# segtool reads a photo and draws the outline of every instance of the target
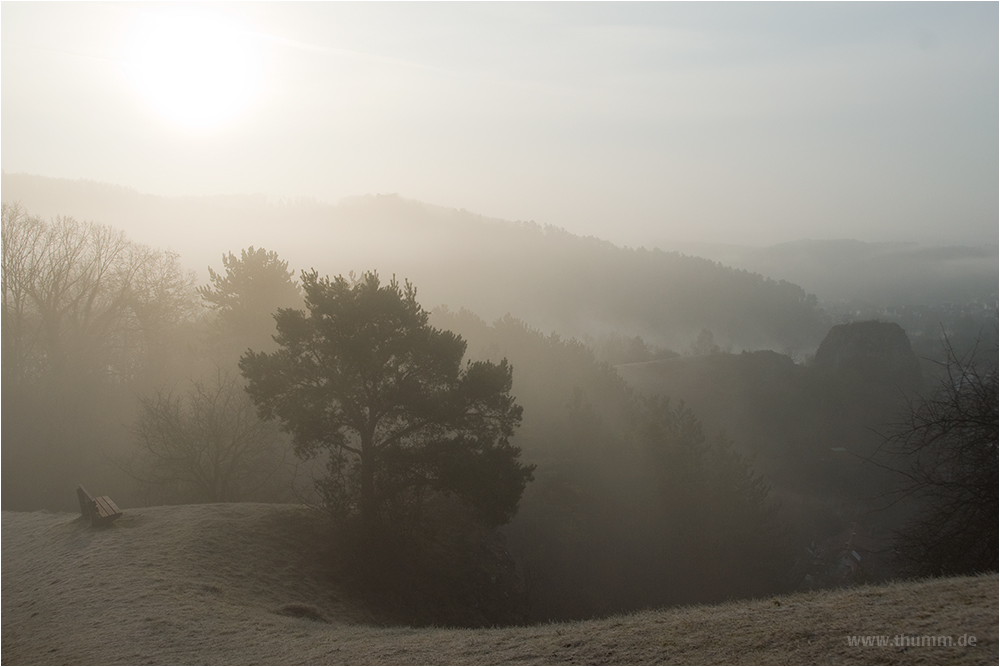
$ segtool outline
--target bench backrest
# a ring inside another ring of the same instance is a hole
[[[92,519],[94,514],[94,499],[81,484],[77,489],[78,500],[79,500],[81,512],[85,518]]]

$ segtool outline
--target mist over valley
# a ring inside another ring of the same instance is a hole
[[[998,290],[997,5],[888,4],[512,3],[2,4],[2,328],[3,656],[8,663],[617,663],[997,663]]]

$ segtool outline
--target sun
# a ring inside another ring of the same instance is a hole
[[[125,44],[124,62],[129,81],[156,113],[174,124],[193,129],[210,129],[223,125],[247,109],[259,93],[261,74],[261,51],[251,32],[225,17],[192,11],[166,11],[162,12],[139,12],[133,18]]]

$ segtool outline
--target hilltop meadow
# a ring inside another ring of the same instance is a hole
[[[295,506],[247,503],[133,508],[108,529],[93,529],[73,513],[2,513],[3,656],[5,664],[996,664],[998,656],[998,583],[996,575],[916,581],[743,600],[714,605],[651,610],[584,621],[482,629],[419,627],[393,621],[401,609],[375,608],[350,594],[309,554],[322,539],[321,533],[301,529],[316,517]],[[850,646],[848,637],[876,635],[953,639],[955,646]],[[960,637],[975,636],[975,646],[957,646]]]

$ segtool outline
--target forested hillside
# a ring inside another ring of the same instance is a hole
[[[656,249],[630,249],[531,222],[509,222],[387,195],[352,198],[334,206],[307,202],[271,203],[255,197],[163,198],[96,183],[4,173],[4,201],[20,201],[26,209],[39,216],[68,215],[122,228],[138,241],[178,251],[188,267],[202,273],[223,253],[252,245],[275,250],[294,267],[315,269],[332,275],[376,269],[384,276],[406,278],[419,287],[421,301],[431,307],[443,304],[455,310],[465,307],[490,321],[509,312],[534,327],[568,336],[601,335],[615,331],[673,349],[685,348],[703,328],[711,331],[719,344],[748,349],[770,348],[800,354],[813,351],[829,326],[814,298],[795,285],[699,258]]]
[[[0,504],[3,511],[2,659],[13,664],[449,664],[679,664],[997,663],[996,567],[1000,559],[1000,281],[997,3],[2,3],[3,148],[0,175]]]
[[[754,596],[795,586],[802,574],[794,569],[793,544],[787,540],[765,481],[719,430],[702,428],[698,413],[688,409],[676,395],[648,401],[635,394],[610,365],[598,361],[590,349],[578,341],[545,335],[508,316],[489,325],[469,311],[456,312],[435,311],[434,324],[461,333],[469,342],[469,356],[474,359],[507,359],[514,365],[514,393],[525,407],[524,421],[515,439],[526,460],[537,465],[534,482],[528,487],[515,520],[504,529],[512,556],[522,565],[528,588],[529,619],[580,618],[649,606],[723,600],[732,596]]]
[[[4,206],[4,507],[11,509],[71,509],[78,482],[112,495],[124,506],[176,503],[303,500],[351,514],[351,501],[339,505],[329,480],[336,453],[292,449],[288,436],[260,417],[244,391],[236,361],[250,349],[267,351],[288,343],[287,332],[271,340],[279,307],[302,308],[300,289],[285,261],[260,247],[227,254],[202,286],[179,267],[177,256],[136,243],[110,227],[64,219],[46,222],[15,206]],[[456,542],[428,536],[421,566],[386,589],[368,593],[408,599],[415,608],[428,603],[427,581],[438,581],[460,591],[473,589],[507,571],[509,591],[478,612],[492,622],[584,617],[647,606],[764,594],[794,584],[787,567],[791,545],[781,539],[765,482],[718,432],[703,432],[698,416],[676,400],[645,401],[635,396],[614,370],[581,341],[545,334],[509,314],[491,325],[468,310],[436,310],[432,325],[456,333],[459,359],[513,363],[513,394],[525,417],[504,452],[523,455],[524,473],[535,472],[513,521],[505,528],[510,555],[485,530],[473,530],[459,512],[444,521],[465,535]],[[425,613],[440,621],[458,622],[461,604],[452,599],[441,610],[432,605]],[[394,581],[380,575],[372,586]],[[450,564],[464,563],[461,577]]]
[[[17,204],[3,204],[3,503],[6,510],[71,509],[77,483],[114,495],[124,506],[249,501],[310,503],[342,522],[341,545],[353,545],[350,520],[358,506],[349,454],[363,451],[327,409],[382,387],[399,393],[424,415],[384,441],[390,467],[366,477],[387,512],[412,522],[368,560],[346,546],[325,554],[372,604],[399,605],[429,622],[511,623],[587,617],[652,606],[706,602],[889,576],[887,537],[908,519],[911,508],[870,518],[899,472],[868,464],[894,419],[926,388],[921,364],[900,326],[876,322],[831,326],[813,298],[794,285],[675,253],[629,249],[529,223],[504,222],[390,197],[359,198],[336,207],[258,204],[255,221],[234,237],[296,238],[288,252],[348,277],[331,282],[263,246],[221,247],[205,278],[185,269],[179,253],[140,243],[114,227],[68,218],[44,219]],[[175,240],[202,248],[207,241],[180,233],[209,213],[197,200],[160,200],[123,192],[131,215],[162,203],[138,229],[176,213]],[[394,373],[381,384],[365,379],[346,395],[328,393],[329,374],[383,354]],[[515,477],[492,524],[467,512],[497,468],[501,455]],[[281,414],[262,406],[303,359],[315,365],[297,371],[313,387],[300,397],[281,396]],[[412,320],[397,355],[370,331],[401,332],[386,318],[390,301]],[[390,415],[387,428],[402,428],[405,406],[372,400],[362,413]],[[412,363],[451,368],[449,379],[417,380]],[[436,342],[417,354],[414,340],[450,340],[447,364]],[[971,389],[988,391],[996,376],[984,369]],[[486,405],[504,406],[502,424],[493,426]],[[445,414],[424,439],[404,440]],[[212,214],[231,215],[233,202],[216,201]],[[372,263],[386,279],[354,273]],[[448,453],[474,445],[476,453],[465,459]],[[947,369],[966,373],[965,357]],[[739,346],[774,349],[733,353]]]
[[[997,245],[967,246],[923,246],[913,243],[869,243],[843,239],[839,240],[803,240],[759,248],[702,243],[686,246],[686,251],[718,261],[726,265],[793,282],[817,297],[819,305],[836,321],[879,319],[901,324],[920,357],[940,358],[940,336],[945,333],[956,347],[967,350],[979,338],[996,338],[997,316],[998,250]]]
[[[757,470],[767,478],[774,499],[781,502],[781,516],[798,546],[799,580],[831,583],[884,577],[890,572],[890,545],[900,521],[913,509],[909,502],[894,502],[890,495],[899,482],[898,476],[871,462],[911,402],[934,381],[934,376],[925,377],[902,329],[894,324],[870,322],[834,326],[810,364],[796,364],[788,357],[771,351],[708,354],[617,366],[617,370],[629,384],[642,394],[682,397],[709,430],[726,432],[738,450],[752,457]],[[850,550],[859,554],[851,563],[841,560]]]

